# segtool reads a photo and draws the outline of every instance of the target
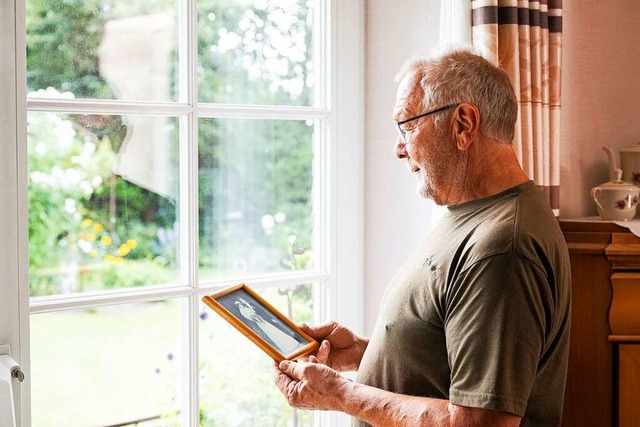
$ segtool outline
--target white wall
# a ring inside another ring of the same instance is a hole
[[[596,215],[596,209],[589,195],[590,188],[608,180],[608,169],[606,155],[600,146],[607,145],[617,150],[640,141],[640,30],[638,26],[640,15],[640,2],[633,0],[602,1],[598,0],[565,0],[563,10],[563,46],[561,142],[561,170],[560,213],[561,217]]]
[[[365,332],[369,335],[374,325],[383,291],[397,269],[433,226],[434,206],[431,202],[420,199],[415,192],[416,181],[409,173],[405,162],[394,158],[392,150],[397,134],[391,117],[397,84],[393,80],[395,75],[404,62],[412,56],[427,53],[437,45],[439,30],[439,0],[406,0],[391,2],[387,0],[367,0],[366,5],[366,51],[365,72],[366,84],[365,123]]]

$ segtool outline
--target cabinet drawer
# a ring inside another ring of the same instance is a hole
[[[611,276],[612,292],[612,299],[609,316],[610,326],[612,335],[640,335],[640,273],[615,273]]]
[[[640,343],[636,344],[619,344],[618,361],[618,401],[619,427],[640,427]]]

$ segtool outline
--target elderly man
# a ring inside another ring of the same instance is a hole
[[[356,425],[395,426],[556,426],[560,424],[567,366],[570,317],[570,271],[568,253],[560,230],[543,194],[523,172],[511,147],[518,104],[506,73],[474,53],[458,50],[433,58],[418,58],[409,62],[401,72],[394,115],[399,131],[394,152],[417,178],[419,194],[449,208],[447,214],[423,244],[394,277],[385,294],[373,335],[368,340],[333,322],[303,329],[323,343],[315,356],[304,362],[283,361],[276,370],[276,383],[292,407],[337,410],[356,416]],[[358,370],[356,382],[337,374],[347,370]]]

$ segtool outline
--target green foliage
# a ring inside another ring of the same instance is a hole
[[[218,269],[229,270],[234,260],[245,260],[256,270],[278,270],[278,257],[269,259],[266,264],[260,264],[255,251],[257,246],[277,248],[284,257],[290,247],[289,238],[293,233],[309,247],[312,227],[311,193],[312,179],[312,136],[313,128],[300,121],[262,121],[237,119],[233,120],[203,120],[200,130],[201,159],[199,173],[200,215],[200,229],[207,232],[200,239],[201,260],[207,265],[207,260],[216,260],[216,254],[227,254],[224,260],[217,257]],[[242,218],[229,218],[227,212],[242,212]],[[286,219],[276,224],[274,218],[278,213]],[[265,227],[264,221],[275,223]],[[253,259],[248,260],[246,255],[253,255]],[[205,153],[216,153],[214,157]]]
[[[246,264],[254,271],[272,271],[279,268],[273,258],[262,263],[256,247],[277,247],[284,257],[289,247],[288,238],[294,233],[309,246],[311,235],[312,134],[313,128],[302,122],[284,120],[202,119],[199,126],[199,203],[201,265],[223,272],[233,271],[235,263]],[[311,55],[312,35],[310,17],[305,6],[294,6],[297,19],[289,21],[275,18],[287,12],[276,2],[262,2],[260,7],[246,8],[253,2],[225,1],[199,1],[198,15],[199,99],[206,102],[300,105],[310,105],[312,92],[307,86],[312,77]],[[287,222],[271,233],[262,227],[262,217],[285,214]],[[243,212],[242,218],[229,218],[228,212]]]
[[[200,248],[202,265],[217,275],[232,271],[238,263],[256,271],[271,271],[279,269],[277,257],[260,255],[269,248],[278,248],[285,257],[290,234],[294,234],[308,245],[311,235],[312,127],[298,121],[270,120],[202,119],[199,128]],[[249,1],[205,1],[198,4],[199,99],[204,101],[310,105],[312,91],[308,87],[313,71],[309,47],[312,43],[311,18],[305,6],[295,6],[287,11],[278,2],[258,2],[254,8]],[[73,93],[76,97],[112,98],[111,90],[99,73],[99,49],[105,23],[110,19],[175,9],[175,1],[123,3],[114,0],[64,1],[29,0],[28,5],[28,86],[32,90],[50,87]],[[160,244],[142,244],[143,240],[130,232],[141,224],[149,228],[171,228],[177,219],[176,205],[160,196],[117,178],[115,186],[115,242],[121,235],[138,240],[142,247],[130,257],[150,259],[157,257],[165,265],[176,262],[164,254]],[[92,133],[102,148],[110,145],[114,153],[118,152],[127,131],[119,116],[93,116],[71,115],[73,127]],[[103,177],[104,181],[84,203],[89,218],[103,224],[111,224],[113,213],[109,208],[114,199],[112,177]],[[284,213],[287,221],[270,234],[261,227],[262,217]],[[42,246],[42,258],[52,253],[50,243]],[[243,212],[241,220],[229,219],[229,212]],[[297,19],[287,19],[290,13],[297,13]],[[150,232],[143,232],[146,238],[155,239]],[[103,165],[105,172],[112,165]]]
[[[81,140],[72,123],[59,116],[50,114],[33,113],[28,115],[28,130],[29,148],[28,165],[30,177],[29,186],[29,236],[30,248],[29,253],[30,265],[34,267],[50,267],[60,262],[65,255],[75,250],[73,242],[81,231],[82,211],[83,204],[108,175],[104,170],[104,164],[112,162],[113,154],[109,149],[102,148],[93,140]]]
[[[27,77],[28,85],[31,90],[52,87],[60,91],[73,93],[78,97],[113,98],[113,93],[99,73],[98,64],[98,49],[103,33],[106,17],[101,11],[102,0],[61,0],[57,1],[39,0],[29,0],[27,10]]]
[[[308,83],[312,76],[311,54],[312,38],[311,22],[306,7],[298,5],[287,11],[278,2],[262,2],[261,7],[247,8],[247,2],[230,0],[216,1],[200,1],[198,9],[198,54],[201,67],[199,83],[199,99],[206,102],[233,103],[237,102],[263,104],[298,105],[309,105],[312,101]],[[285,14],[295,12],[298,19],[289,20]]]
[[[29,253],[31,295],[47,295],[57,293],[123,286],[140,286],[153,283],[166,283],[163,266],[176,268],[177,251],[174,241],[161,240],[158,236],[162,230],[173,227],[175,216],[168,213],[171,203],[112,175],[111,167],[116,157],[108,137],[98,138],[93,134],[85,135],[78,123],[59,115],[42,113],[33,113],[28,116],[29,157]],[[114,272],[115,266],[124,262],[124,257],[131,259],[161,260],[153,266],[147,265],[132,269],[122,266],[122,271]],[[117,207],[115,225],[111,220],[110,203],[101,196],[111,193],[112,189],[115,195],[114,202]],[[133,279],[128,270],[137,272],[138,277]]]
[[[149,260],[139,260],[137,261],[126,261],[121,264],[111,264],[107,266],[102,273],[102,277],[98,282],[103,284],[104,288],[113,288],[132,287],[166,283],[177,280],[177,271],[165,268],[159,268],[158,264]]]

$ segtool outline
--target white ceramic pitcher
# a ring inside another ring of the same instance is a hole
[[[615,170],[619,168],[623,170],[622,180],[640,186],[640,143],[636,144],[633,144],[620,150],[620,166],[617,165],[615,153],[610,147],[602,147],[607,153],[609,161],[609,181],[615,181]]]
[[[638,204],[640,193],[640,187],[621,180],[622,170],[616,168],[615,172],[615,180],[603,184],[591,189],[591,195],[597,207],[599,216],[605,220],[624,221],[631,220],[635,215]]]

